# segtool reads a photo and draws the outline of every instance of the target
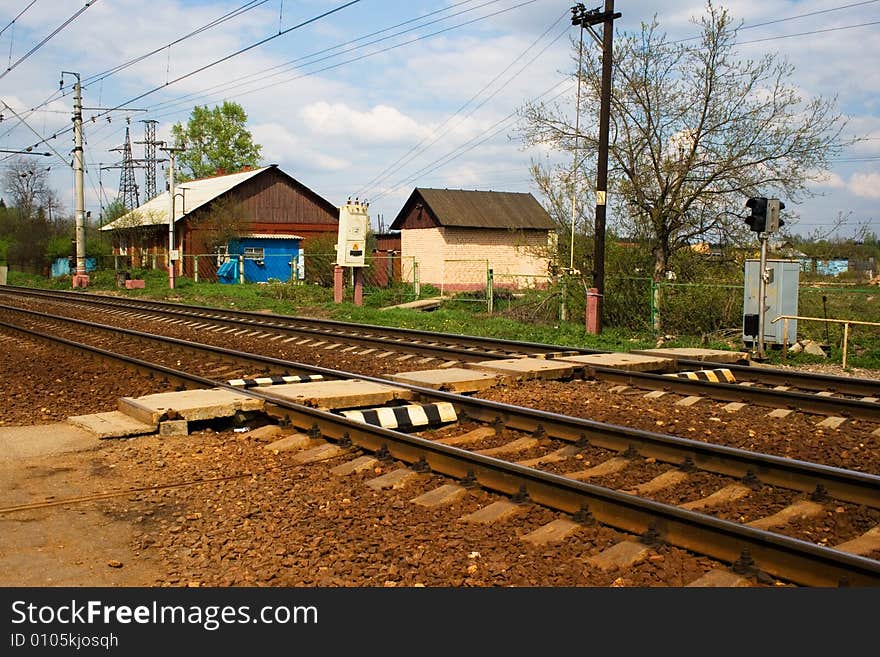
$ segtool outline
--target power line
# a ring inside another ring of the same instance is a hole
[[[333,9],[329,10],[269,37],[263,39],[207,64],[162,85],[149,90],[112,108],[91,117],[92,121],[120,108],[127,104],[145,97],[157,91],[202,72],[234,57],[266,43],[278,37],[317,21],[359,2],[361,0],[351,0]],[[68,128],[38,142],[34,147],[73,130],[73,128]]]
[[[864,5],[873,4],[880,2],[880,0],[865,0],[865,1],[849,4],[827,9],[815,11],[785,18],[768,21],[761,23],[745,25],[740,30],[750,29],[806,17],[814,16],[850,8]]]
[[[0,80],[22,62],[39,49],[52,38],[77,18],[91,6],[99,0],[89,0],[86,4],[41,41],[33,47],[24,55],[11,65],[2,73],[0,73]]]
[[[547,35],[568,13],[567,8],[561,16],[551,23],[547,29],[488,83],[469,99],[439,126],[438,130],[431,141],[425,144],[428,137],[424,138],[406,153],[388,166],[356,192],[359,196],[364,195],[370,187],[377,184],[423,153],[441,138],[448,133],[452,126],[444,130],[440,130],[448,124],[485,91],[495,83]],[[568,31],[567,26],[565,31],[552,40],[523,67],[507,80],[506,85],[517,76]],[[500,92],[504,85],[500,85],[498,89],[473,108],[466,115],[462,116],[462,120],[472,115],[496,95]]]
[[[333,9],[329,10],[269,37],[263,39],[200,67],[188,73],[178,77],[164,84],[154,88],[122,103],[114,109],[118,109],[124,105],[138,100],[167,87],[213,67],[219,64],[262,45],[292,31],[303,27],[342,10],[352,5],[360,2],[362,0],[351,0]]]
[[[32,0],[24,9],[4,27],[0,31],[0,36],[11,26],[31,7],[36,3],[36,0]]]
[[[508,128],[508,123],[517,116],[517,111],[515,110],[509,114],[493,124],[469,140],[426,165],[406,178],[380,192],[372,197],[373,202],[386,196],[397,189],[412,182],[421,176],[429,174],[495,137]],[[528,102],[535,102],[551,92],[566,81],[556,83],[540,94],[533,98]],[[569,91],[568,87],[563,89],[557,94],[550,98],[549,103]],[[483,136],[491,132],[487,137]]]
[[[804,32],[781,35],[746,41],[738,42],[737,45],[742,45],[786,38],[824,33],[850,29],[880,24],[880,21],[873,21],[852,25],[836,27]]]
[[[114,67],[103,72],[94,74],[84,79],[84,83],[91,84],[103,80],[112,75],[179,43],[239,16],[268,2],[270,0],[251,0],[236,9],[227,13],[192,31],[187,34],[153,50]]]
[[[236,98],[314,75],[329,70],[333,69],[402,47],[456,29],[514,10],[533,3],[538,0],[527,0],[516,5],[452,26],[394,45],[314,70],[273,83],[231,96],[227,95],[222,99]],[[180,109],[157,115],[157,118],[161,118],[179,113]]]
[[[248,84],[275,77],[284,73],[296,64],[305,60],[312,60],[303,65],[310,65],[360,49],[428,26],[483,7],[502,0],[492,0],[471,8],[459,11],[454,13],[355,47],[339,53],[316,59],[320,55],[333,51],[383,33],[443,12],[447,12],[464,4],[469,4],[476,0],[465,0],[445,8],[433,11],[423,15],[345,42],[288,61],[250,74],[244,75],[236,79],[222,83],[154,105],[149,109],[156,111],[160,109],[178,105],[187,100],[206,96],[210,92],[235,89]],[[271,71],[279,71],[270,75],[263,75]]]
[[[788,17],[755,24],[745,24],[737,29],[741,31],[803,18],[821,14],[829,13],[855,7],[880,2],[880,0],[866,0],[862,2],[854,3],[831,8]],[[700,35],[676,40],[669,43],[676,44],[701,39]],[[773,38],[784,38],[787,36],[799,36],[802,34],[792,34]],[[836,29],[848,29],[846,28],[831,28],[831,30]],[[753,41],[739,43],[753,43]],[[811,34],[811,32],[806,32],[805,34]]]

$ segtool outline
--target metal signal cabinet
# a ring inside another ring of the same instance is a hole
[[[764,342],[768,344],[777,344],[782,345],[784,340],[790,345],[797,341],[797,320],[788,320],[788,334],[784,336],[785,324],[784,320],[771,321],[781,315],[798,315],[798,292],[800,265],[799,261],[789,260],[767,259],[766,264],[768,275],[765,294],[766,298],[764,321]],[[744,272],[743,338],[744,343],[757,342],[759,321],[760,260],[750,259],[745,261]]]
[[[364,267],[367,235],[369,224],[368,204],[349,201],[340,208],[337,245],[336,246],[337,254],[336,265],[344,267]]]

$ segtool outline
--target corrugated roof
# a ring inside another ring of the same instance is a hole
[[[252,233],[240,235],[241,238],[270,239],[304,240],[305,239],[301,236],[293,234],[269,233]]]
[[[553,229],[554,225],[549,215],[531,193],[421,188],[416,188],[390,227],[391,231],[400,228],[413,203],[420,197],[443,226],[497,228],[510,229]]]
[[[220,176],[189,181],[175,185],[175,221],[195,210],[273,166],[266,167]],[[137,208],[101,228],[101,230],[110,230],[140,226],[168,224],[169,204],[169,192],[165,191]]]

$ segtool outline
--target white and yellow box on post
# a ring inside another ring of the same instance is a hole
[[[336,244],[337,255],[336,264],[343,267],[365,267],[366,240],[369,223],[368,203],[348,200],[340,209],[337,246]]]

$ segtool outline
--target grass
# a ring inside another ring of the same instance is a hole
[[[328,318],[343,321],[422,330],[442,333],[463,334],[611,351],[624,351],[657,347],[657,336],[650,331],[634,331],[617,327],[605,327],[600,335],[587,334],[581,321],[553,322],[529,316],[515,300],[503,299],[492,315],[486,313],[485,304],[476,301],[448,303],[430,312],[380,307],[414,300],[410,286],[399,286],[381,290],[365,289],[364,306],[355,306],[349,299],[340,304],[333,303],[333,290],[309,283],[283,283],[232,285],[199,282],[179,277],[174,290],[168,288],[167,275],[160,270],[131,271],[131,278],[144,278],[146,288],[131,290],[117,288],[115,271],[101,271],[92,273],[88,292],[111,291],[117,295],[163,300],[187,304],[243,310],[267,310],[280,314]],[[866,289],[860,291],[846,290],[846,295],[821,290],[826,297],[824,312],[831,316],[880,322],[880,292]],[[852,367],[880,370],[880,330],[868,327],[851,327],[847,364]],[[788,354],[787,363],[796,365],[817,362],[842,362],[841,328],[829,324],[827,337],[822,323],[799,322],[798,333],[801,338],[809,337],[829,347],[827,360],[804,354]],[[665,341],[665,347],[700,347],[733,350],[744,350],[737,331],[732,330],[706,335],[679,335]],[[9,271],[9,284],[39,288],[70,289],[70,277],[51,279]],[[801,290],[801,314],[813,313],[821,299],[812,289]],[[781,350],[768,348],[767,355],[771,363],[781,363]],[[422,285],[422,297],[434,296],[438,290]],[[524,303],[534,303],[527,295]]]

